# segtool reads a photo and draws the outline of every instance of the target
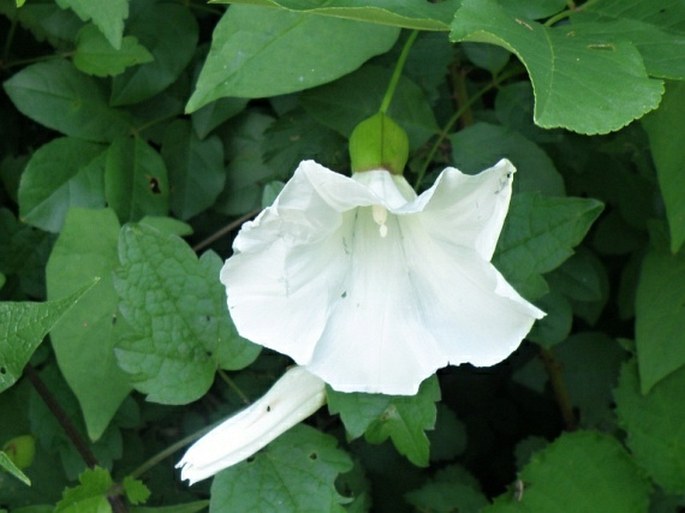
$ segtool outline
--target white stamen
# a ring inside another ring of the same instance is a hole
[[[384,238],[387,236],[388,230],[386,223],[388,215],[386,208],[381,205],[374,204],[372,207],[372,216],[374,220],[379,226],[379,232],[381,237]]]

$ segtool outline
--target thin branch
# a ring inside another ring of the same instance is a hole
[[[565,382],[563,378],[563,369],[560,363],[555,357],[551,350],[544,348],[540,348],[540,356],[548,374],[554,395],[562,416],[567,431],[574,431],[579,426],[575,415],[572,402]]]
[[[238,227],[244,222],[250,219],[259,213],[261,210],[254,210],[228,224],[191,248],[196,252],[198,252],[229,233]]]
[[[91,449],[77,429],[33,367],[30,364],[25,367],[25,374],[36,390],[38,394],[61,426],[81,457],[88,467],[92,468],[98,465],[98,461]]]

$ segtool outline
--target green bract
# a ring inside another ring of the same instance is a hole
[[[383,169],[387,170],[394,174],[401,175],[408,159],[409,149],[409,144],[406,132],[386,114],[378,113],[373,116],[359,123],[352,132],[349,142],[349,150],[351,161],[351,170],[355,172]]]

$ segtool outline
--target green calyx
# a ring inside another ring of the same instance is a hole
[[[409,144],[406,132],[386,114],[380,112],[363,121],[357,125],[350,136],[349,147],[351,162],[351,168],[353,173],[373,170],[384,169],[394,174],[401,174],[407,162],[409,153]]]

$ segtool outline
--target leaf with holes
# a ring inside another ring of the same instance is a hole
[[[124,226],[119,239],[119,256],[122,268],[115,276],[115,287],[121,299],[120,310],[132,330],[119,341],[115,351],[120,367],[129,374],[135,388],[148,395],[147,400],[167,404],[185,404],[203,396],[212,384],[216,369],[240,369],[250,364],[257,356],[260,348],[239,337],[230,319],[226,305],[225,290],[217,278],[223,261],[211,251],[205,253],[198,259],[189,246],[177,236],[164,234],[144,224]]]
[[[105,194],[108,204],[117,214],[121,222],[137,221],[146,215],[163,216],[168,212],[169,198],[168,176],[167,169],[160,155],[149,145],[144,141],[136,137],[123,137],[115,140],[107,151],[105,171]]]
[[[347,500],[335,489],[335,481],[339,475],[352,469],[353,465],[349,456],[337,447],[337,441],[332,436],[326,435],[306,425],[298,425],[283,434],[252,459],[240,463],[219,473],[213,480],[210,507],[211,511],[248,511],[254,513],[266,513],[276,511],[280,513],[345,513],[342,504]]]

